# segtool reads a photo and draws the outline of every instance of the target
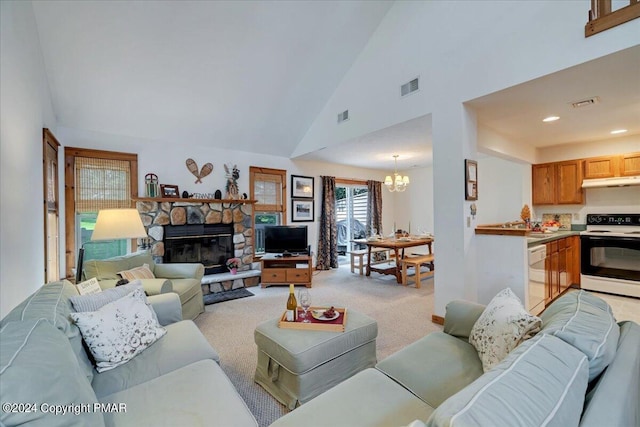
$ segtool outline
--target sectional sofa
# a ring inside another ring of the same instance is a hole
[[[232,426],[257,426],[256,420],[218,364],[220,358],[191,320],[183,320],[180,300],[176,294],[171,292],[148,297],[160,324],[167,330],[164,335],[128,362],[102,372],[97,371],[83,342],[79,329],[70,319],[75,310],[70,298],[77,295],[76,287],[66,280],[45,285],[9,313],[0,323],[0,399],[3,404],[0,414],[0,426],[28,425],[59,426],[196,426],[209,425]]]
[[[640,426],[640,326],[633,322],[616,323],[609,306],[601,299],[584,291],[572,291],[552,303],[541,315],[542,328],[534,337],[521,343],[494,367],[485,373],[476,349],[468,340],[475,322],[484,312],[485,306],[462,301],[454,301],[447,305],[443,332],[431,333],[380,362],[374,368],[366,369],[275,421],[271,427],[316,426],[462,426],[618,426],[623,427]]]

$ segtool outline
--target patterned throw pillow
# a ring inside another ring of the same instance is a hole
[[[122,286],[106,289],[99,293],[73,296],[69,298],[76,312],[81,312],[96,311],[105,305],[123,297],[137,289],[142,289],[142,283],[138,280]]]
[[[149,264],[146,263],[139,267],[136,267],[132,269],[118,272],[121,277],[131,281],[138,279],[151,279],[156,278],[151,270],[150,271]]]
[[[510,288],[506,288],[497,294],[487,306],[472,328],[469,340],[476,350],[482,362],[484,372],[488,371],[505,357],[523,341],[531,337],[540,330],[542,323],[541,319],[528,313],[517,296],[512,292]]]
[[[105,305],[121,298],[137,289],[144,291],[141,280],[135,280],[127,284],[110,288],[98,293],[92,294],[72,296],[70,299],[76,312],[87,312],[96,311]],[[152,312],[153,316],[157,321],[157,314],[146,298],[145,297],[145,303]]]
[[[96,362],[96,371],[102,372],[112,369],[130,360],[164,335],[167,331],[160,326],[145,303],[146,297],[141,289],[137,289],[127,295],[115,301],[105,305],[97,311],[72,313],[70,315],[79,328],[84,340],[89,348]]]

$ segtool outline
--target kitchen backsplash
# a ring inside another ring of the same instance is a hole
[[[542,219],[543,223],[547,221],[552,221],[554,220],[560,222],[561,226],[559,227],[562,229],[571,230],[572,217],[572,213],[550,214],[546,213],[542,215]]]

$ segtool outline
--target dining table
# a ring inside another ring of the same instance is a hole
[[[430,254],[432,254],[432,244],[434,240],[432,236],[407,236],[403,237],[372,238],[362,239],[357,239],[353,242],[366,245],[368,250],[367,255],[366,276],[370,276],[372,271],[382,274],[395,276],[398,284],[402,283],[401,267],[402,260],[405,255],[404,253],[406,248],[422,246],[426,245]],[[371,252],[373,248],[384,248],[394,251],[395,259],[395,263],[387,264],[379,264],[372,266],[371,262],[372,256]]]

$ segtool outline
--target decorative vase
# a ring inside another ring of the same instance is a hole
[[[230,271],[230,273],[235,275],[237,272],[237,268],[231,268]]]

